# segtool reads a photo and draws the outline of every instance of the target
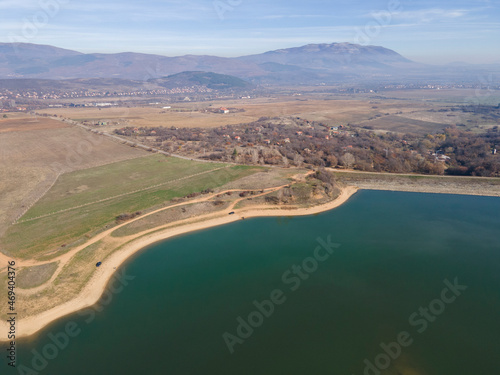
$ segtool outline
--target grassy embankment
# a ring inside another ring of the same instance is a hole
[[[196,192],[221,186],[231,181],[258,172],[260,168],[209,163],[204,163],[174,158],[169,158],[159,155],[125,161],[62,175],[50,191],[21,218],[18,224],[11,226],[4,237],[3,242],[6,253],[14,257],[26,259],[34,258],[48,260],[67,252],[70,248],[82,243],[103,229],[113,226],[116,216],[125,213],[143,212],[163,205],[173,198],[180,197]]]

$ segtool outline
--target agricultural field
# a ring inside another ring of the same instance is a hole
[[[375,130],[424,133],[442,129],[451,124],[464,123],[470,127],[482,126],[486,128],[492,125],[473,114],[456,113],[442,113],[451,107],[470,104],[473,99],[478,98],[485,101],[500,101],[500,96],[489,95],[483,98],[474,90],[403,90],[364,94],[327,94],[313,93],[296,96],[280,96],[264,98],[203,102],[173,103],[170,109],[163,109],[162,105],[154,106],[97,108],[93,107],[79,108],[53,108],[39,111],[46,114],[54,114],[81,122],[106,124],[98,127],[102,131],[111,132],[116,129],[126,127],[150,127],[209,128],[253,122],[262,117],[300,117],[306,120],[320,122],[329,126],[343,124],[366,126],[373,126]],[[231,109],[230,113],[224,114],[210,112],[222,106]]]
[[[49,189],[60,173],[84,169],[115,162],[150,155],[145,151],[126,146],[102,136],[69,125],[63,122],[41,117],[35,118],[26,114],[16,113],[7,113],[8,119],[0,119],[0,172],[2,176],[0,183],[0,237],[5,230],[7,226],[21,215]]]
[[[203,163],[197,163],[175,158],[170,158],[160,155],[153,155],[147,157],[135,159],[130,161],[113,163],[103,166],[65,174],[61,176],[51,190],[31,209],[22,217],[21,221],[83,205],[87,205],[114,197],[123,196],[132,192],[148,190],[153,187],[182,180],[187,177],[225,167],[221,164]]]
[[[384,91],[377,94],[380,99],[395,100],[393,99],[425,102],[430,102],[448,104],[456,104],[465,105],[475,103],[489,104],[498,103],[500,100],[500,92],[483,88],[485,89],[414,89],[398,90]]]
[[[59,129],[67,127],[64,123],[59,121],[48,118],[43,118],[34,117],[24,118],[4,118],[0,119],[0,134],[4,133],[34,131],[38,130]]]
[[[322,121],[328,124],[344,123],[368,120],[378,114],[414,110],[416,106],[409,103],[400,103],[393,101],[375,104],[368,99],[364,98],[353,100],[340,97],[333,99],[326,99],[316,96],[307,97],[266,98],[224,101],[174,104],[171,109],[166,109],[151,107],[142,107],[78,108],[47,109],[39,112],[49,114],[54,114],[82,122],[107,122],[106,126],[99,126],[100,130],[111,131],[117,128],[129,126],[144,127],[170,126],[181,127],[216,127],[234,124],[247,123],[255,121],[262,117],[276,117],[299,116],[312,121]],[[213,113],[209,110],[224,107],[231,109],[231,113],[225,114]],[[417,108],[425,108],[424,104],[417,104]]]
[[[2,241],[5,252],[9,255],[20,258],[50,259],[62,254],[103,229],[115,224],[115,218],[122,214],[131,214],[161,206],[173,198],[181,197],[208,189],[214,189],[236,179],[250,175],[263,169],[258,167],[232,166],[222,164],[198,162],[159,155],[152,155],[147,157],[134,159],[69,173],[62,175],[48,192],[14,225],[8,229]]]
[[[379,118],[359,123],[358,125],[367,129],[371,129],[395,132],[404,133],[425,134],[438,132],[442,130],[446,127],[446,124],[419,120],[397,115],[390,115]]]
[[[81,122],[106,122],[107,126],[100,126],[99,129],[108,131],[128,126],[141,127],[175,126],[176,127],[216,127],[220,126],[254,121],[258,118],[251,114],[243,112],[224,114],[213,113],[204,111],[205,107],[209,107],[207,103],[194,103],[183,105],[176,105],[171,109],[164,109],[156,107],[105,107],[100,109],[92,107],[83,108],[57,109],[49,109],[38,112],[42,113],[53,114]]]

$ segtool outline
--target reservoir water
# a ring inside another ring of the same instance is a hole
[[[363,374],[426,375],[483,375],[499,373],[500,333],[500,198],[376,191],[360,191],[344,205],[332,211],[308,217],[250,219],[174,238],[145,249],[121,267],[112,289],[96,307],[71,315],[47,327],[35,337],[18,341],[18,368],[10,370],[2,353],[0,374],[87,375],[91,374],[256,375],[359,375]]]

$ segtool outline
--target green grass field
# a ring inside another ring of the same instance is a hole
[[[6,253],[12,256],[22,258],[51,259],[67,251],[103,229],[115,226],[114,219],[120,214],[148,210],[162,205],[173,198],[208,189],[214,189],[234,180],[250,175],[262,169],[257,167],[237,166],[227,166],[223,164],[204,163],[156,155],[70,173],[61,177],[47,194],[22,217],[19,223],[10,227],[3,239],[3,245]],[[32,219],[40,215],[46,215],[40,218]]]
[[[154,155],[127,161],[114,163],[103,166],[70,173],[62,175],[50,191],[33,207],[22,217],[21,221],[82,205],[88,204],[120,195],[162,184],[169,184],[176,180],[197,174],[214,170],[225,166],[224,164],[202,163],[176,158],[170,158],[160,155]]]

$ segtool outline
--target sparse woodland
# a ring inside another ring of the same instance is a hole
[[[500,152],[495,152],[500,146],[500,132],[497,125],[484,133],[474,133],[461,130],[456,126],[451,126],[439,133],[423,135],[373,132],[369,130],[351,126],[332,127],[316,122],[310,122],[297,117],[291,118],[264,118],[252,123],[228,126],[210,129],[162,127],[148,128],[125,128],[116,130],[117,134],[128,136],[138,141],[172,153],[224,162],[228,161],[251,165],[339,167],[365,171],[443,175],[500,176]]]

